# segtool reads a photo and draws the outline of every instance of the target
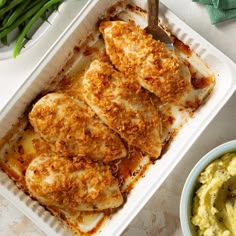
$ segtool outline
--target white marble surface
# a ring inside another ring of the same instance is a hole
[[[236,138],[236,128],[235,124],[236,116],[236,94],[234,94],[229,101],[207,128],[167,179],[160,188],[128,227],[123,234],[125,236],[171,236],[173,235],[178,236],[182,235],[179,218],[179,202],[182,189],[185,179],[192,168],[199,158],[211,149],[222,143]],[[189,0],[163,0],[161,1],[186,23],[229,57],[236,63],[236,49],[235,45],[236,31],[236,19],[231,20],[216,26],[211,25],[205,8],[201,4],[194,3]],[[10,60],[0,61],[0,72],[7,72],[8,78],[0,78],[0,91],[1,97],[8,99],[10,93],[11,94],[21,85],[22,81],[15,77],[13,72],[15,68],[21,68],[18,73],[18,77],[27,76],[35,65],[37,61],[46,51],[42,45],[50,46],[55,38],[66,26],[77,10],[85,0],[81,1],[77,0],[70,0],[75,7],[66,10],[66,14],[69,16],[66,21],[56,23],[57,27],[50,28],[50,34],[55,37],[45,37],[33,48],[19,57],[14,61]],[[0,236],[44,236],[46,235],[42,232],[19,211],[5,199],[0,196]],[[0,99],[0,107],[3,106],[6,100]],[[26,60],[30,55],[32,60]],[[9,81],[6,84],[5,80]]]

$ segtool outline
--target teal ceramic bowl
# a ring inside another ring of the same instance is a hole
[[[193,236],[197,235],[195,227],[193,226],[191,222],[192,208],[193,199],[195,192],[197,188],[198,182],[197,180],[200,174],[211,162],[220,157],[224,154],[227,153],[231,152],[236,151],[236,140],[233,140],[218,146],[209,152],[198,161],[198,162],[192,170],[187,178],[186,182],[185,182],[181,196],[180,205],[180,216],[181,226],[183,233],[184,236]]]

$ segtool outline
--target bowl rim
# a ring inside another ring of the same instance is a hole
[[[180,200],[180,220],[182,232],[184,236],[187,236],[196,234],[196,232],[194,232],[194,227],[191,223],[190,219],[191,203],[193,197],[194,191],[194,187],[200,174],[211,162],[220,157],[224,154],[236,151],[236,140],[232,140],[217,146],[208,152],[202,157],[200,158],[188,175],[188,176],[184,184]]]

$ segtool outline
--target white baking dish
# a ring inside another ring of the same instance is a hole
[[[231,96],[235,90],[236,86],[236,81],[234,77],[236,73],[236,67],[234,63],[190,28],[165,7],[161,4],[160,13],[161,22],[178,38],[189,46],[209,67],[216,77],[216,85],[213,92],[208,100],[182,128],[171,144],[168,150],[156,164],[151,166],[145,174],[145,177],[141,178],[129,195],[127,201],[119,211],[112,215],[111,219],[107,220],[98,232],[97,235],[120,235],[126,227],[151,197],[171,172],[187,151]],[[106,0],[92,0],[87,3],[85,8],[81,11],[70,25],[44,56],[22,86],[3,109],[0,114],[0,138],[2,138],[23,113],[27,106],[35,97],[49,82],[62,67],[72,52],[75,45],[84,40],[88,33],[92,31],[98,19],[108,7],[118,1],[112,0],[108,4]],[[61,225],[59,221],[35,201],[34,201],[22,191],[17,188],[13,181],[11,181],[5,173],[0,172],[0,193],[9,200],[26,215],[48,235],[70,235],[71,233]],[[132,0],[131,2],[145,9],[146,7],[146,1],[138,0]]]

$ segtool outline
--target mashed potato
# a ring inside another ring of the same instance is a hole
[[[201,174],[199,178],[199,182],[201,186],[197,191],[194,199],[193,210],[193,214],[192,221],[193,225],[197,226],[198,235],[213,236],[232,236],[236,235],[236,153],[227,153],[220,158],[212,162]]]

